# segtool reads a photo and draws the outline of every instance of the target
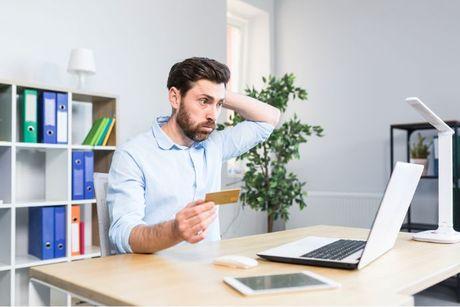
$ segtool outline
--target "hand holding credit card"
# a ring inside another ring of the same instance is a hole
[[[221,205],[226,204],[235,203],[238,201],[240,193],[240,189],[232,189],[228,190],[224,190],[219,192],[207,193],[205,197],[205,202],[213,201],[216,205]]]

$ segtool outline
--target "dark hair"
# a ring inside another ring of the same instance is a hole
[[[194,82],[204,79],[218,83],[223,83],[226,85],[230,78],[230,71],[226,65],[212,59],[200,57],[193,57],[177,63],[172,66],[168,77],[167,86],[168,90],[172,87],[176,87],[180,92],[183,97],[192,86]]]

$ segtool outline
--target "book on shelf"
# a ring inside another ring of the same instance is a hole
[[[71,212],[71,252],[72,256],[75,256],[80,255],[80,206],[76,205],[72,205]]]
[[[95,134],[103,120],[103,118],[101,117],[96,120],[85,138],[82,144],[85,145],[90,145],[94,142]]]
[[[67,144],[68,136],[68,114],[67,110],[68,100],[68,95],[65,93],[61,93],[53,91],[38,90],[32,89],[26,89],[19,95],[20,109],[19,107],[21,137],[20,138],[21,142],[31,143],[62,144]]]
[[[92,151],[88,151],[72,150],[72,200],[94,199],[94,154]]]
[[[66,253],[66,210],[65,206],[46,206],[44,207],[31,207],[28,211],[29,216],[28,220],[29,224],[28,233],[28,253],[42,260],[65,257]]]
[[[38,141],[42,143],[55,144],[57,143],[56,132],[56,93],[54,92],[44,91],[39,93],[38,106]]]
[[[85,138],[82,144],[87,145],[93,146],[100,145],[105,146],[107,143],[114,126],[115,122],[115,118],[101,117],[96,120]]]
[[[37,113],[38,101],[38,91],[30,89],[26,89],[20,97],[20,108],[21,130],[21,141],[29,143],[37,143],[38,137],[37,130],[38,126],[37,123],[38,117]]]
[[[97,145],[101,145],[104,146],[107,144],[108,140],[109,137],[114,125],[115,121],[115,119],[113,118],[108,118],[108,121],[104,128],[104,130],[99,139],[97,143]]]

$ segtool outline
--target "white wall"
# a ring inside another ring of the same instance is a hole
[[[297,76],[297,82],[309,91],[308,103],[293,105],[289,111],[298,113],[304,121],[325,127],[325,138],[315,138],[301,148],[301,159],[292,163],[291,167],[302,179],[307,181],[307,191],[322,192],[381,193],[389,176],[390,169],[389,124],[424,121],[403,101],[406,96],[418,96],[444,119],[460,119],[458,75],[460,68],[460,38],[458,34],[460,1],[400,0],[280,0],[275,2],[276,24],[276,73],[294,72]],[[425,211],[423,219],[436,222],[435,212],[431,209],[436,205],[429,202],[420,206],[420,210]],[[436,183],[425,181],[422,185],[428,186],[433,195],[436,191]]]
[[[88,79],[88,90],[118,94],[120,99],[118,112],[119,132],[119,144],[150,127],[156,115],[169,114],[170,108],[167,99],[166,82],[170,67],[176,62],[191,56],[205,56],[225,62],[226,56],[226,0],[176,0],[172,1],[146,0],[61,1],[40,0],[38,1],[0,1],[0,8],[0,78],[33,81],[54,86],[72,87],[77,84],[75,78],[66,72],[68,57],[71,49],[75,47],[85,47],[93,49],[95,53],[97,74]],[[254,212],[248,208],[243,209],[235,206],[223,209],[220,215],[222,228],[226,238],[262,232],[266,230],[264,214]]]
[[[118,94],[120,100],[118,117],[119,121],[119,141],[123,142],[136,134],[149,128],[157,114],[169,114],[170,108],[167,99],[166,81],[170,67],[176,62],[191,56],[206,56],[225,62],[226,22],[226,0],[163,1],[157,0],[105,0],[99,1],[81,0],[63,1],[41,0],[37,1],[0,1],[0,77],[5,78],[39,82],[55,86],[73,87],[76,83],[74,78],[66,72],[68,57],[72,47],[85,47],[93,49],[95,53],[97,74],[88,79],[88,90]]]

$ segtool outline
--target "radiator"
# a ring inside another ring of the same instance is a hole
[[[290,229],[309,226],[320,225],[329,225],[355,227],[366,228],[370,228],[379,207],[383,194],[377,193],[351,193],[333,192],[311,191],[306,198],[307,207],[300,211],[297,205],[293,205],[290,210],[290,218],[286,225],[286,229]]]

